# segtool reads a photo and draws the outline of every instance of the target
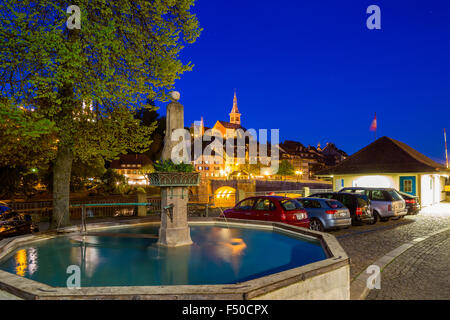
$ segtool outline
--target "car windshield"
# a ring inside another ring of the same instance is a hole
[[[394,201],[402,200],[403,199],[397,192],[393,190],[388,190],[390,191],[387,191]]]
[[[298,201],[291,199],[284,199],[286,200],[281,200],[280,202],[282,206],[285,211],[290,211],[294,210],[303,209],[303,207]]]

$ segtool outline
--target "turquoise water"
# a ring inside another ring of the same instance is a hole
[[[228,228],[205,226],[192,226],[191,230],[192,246],[168,249],[156,245],[156,239],[127,238],[103,236],[88,236],[83,243],[80,237],[66,237],[47,240],[18,249],[0,261],[0,269],[12,273],[56,287],[65,287],[70,274],[65,272],[70,265],[77,265],[81,269],[81,287],[108,286],[186,285],[238,283],[326,259],[326,255],[319,242],[296,238],[270,231],[236,228]],[[159,228],[144,226],[109,230],[104,232],[125,233],[157,233]]]

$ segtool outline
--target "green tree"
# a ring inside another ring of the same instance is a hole
[[[294,174],[294,168],[292,164],[287,160],[281,160],[279,164],[279,168],[277,174],[278,175],[282,177],[285,176],[290,176]]]
[[[17,194],[22,195],[27,198],[32,195],[36,192],[35,187],[38,184],[39,180],[38,172],[37,168],[29,168],[21,166],[16,166],[12,167],[8,166],[0,167],[0,198],[5,198],[15,200]]]
[[[106,171],[104,161],[102,157],[93,157],[92,159],[86,162],[76,159],[73,164],[72,168],[71,181],[71,191],[85,191],[88,186],[96,186],[98,181]]]
[[[101,188],[104,193],[110,194],[115,193],[119,190],[125,188],[123,187],[128,186],[126,177],[120,174],[113,169],[107,169],[101,178],[102,183]]]
[[[0,2],[0,96],[3,102],[1,117],[13,120],[7,127],[16,128],[19,136],[32,135],[23,141],[16,141],[12,135],[2,138],[2,143],[19,143],[17,150],[9,150],[8,159],[17,159],[21,150],[37,148],[36,153],[43,153],[52,160],[53,176],[53,211],[52,226],[69,224],[69,198],[72,164],[74,160],[89,161],[94,156],[100,156],[107,161],[116,158],[119,154],[129,152],[144,152],[151,143],[150,136],[154,126],[140,126],[140,121],[134,117],[136,107],[148,99],[165,100],[168,92],[183,72],[191,70],[191,62],[183,63],[179,57],[180,50],[188,44],[195,42],[201,31],[196,16],[190,12],[195,0],[122,0],[116,1],[94,0],[60,1],[56,0],[10,0]],[[66,13],[68,5],[76,4],[80,10],[81,29],[68,28],[66,23],[70,14]],[[47,144],[55,144],[54,153],[33,144],[33,139],[47,140]],[[31,112],[29,118],[21,118],[17,111],[18,105]],[[16,126],[24,119],[28,120],[22,125]]]

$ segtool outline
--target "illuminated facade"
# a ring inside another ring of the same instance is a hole
[[[127,155],[121,155],[120,158],[111,162],[110,168],[115,170],[118,173],[125,176],[127,178],[128,184],[133,185],[147,185],[148,183],[145,175],[140,171],[144,167],[151,164],[150,158],[144,154],[129,154]]]

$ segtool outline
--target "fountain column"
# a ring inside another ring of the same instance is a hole
[[[161,225],[159,231],[159,237],[158,244],[165,246],[172,247],[188,245],[193,244],[190,235],[190,229],[187,220],[188,187],[161,187]]]
[[[172,247],[184,246],[192,244],[190,233],[190,229],[187,220],[188,186],[198,185],[199,181],[199,174],[196,172],[189,173],[181,172],[160,172],[150,174],[151,184],[161,187],[161,225],[159,231],[159,237],[158,244],[163,246]],[[173,158],[181,155],[172,152],[175,146],[183,141],[173,141],[172,136],[173,131],[177,129],[184,129],[184,108],[178,101],[181,95],[177,92],[171,92],[171,102],[167,105],[166,122],[166,128],[163,151],[161,161],[171,160],[175,162]]]

